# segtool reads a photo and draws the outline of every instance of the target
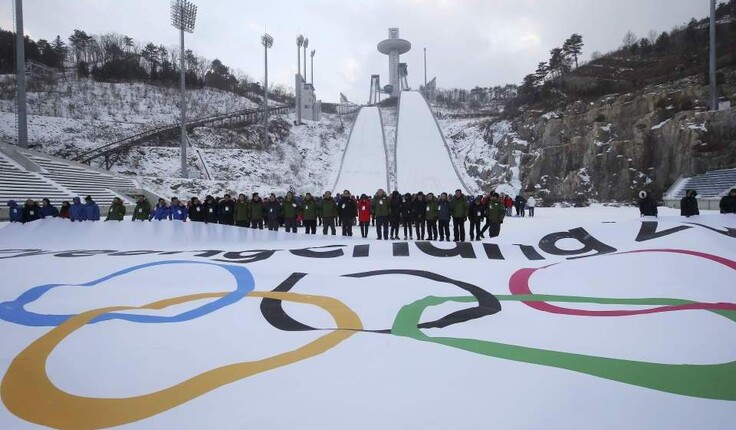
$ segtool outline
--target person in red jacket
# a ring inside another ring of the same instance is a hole
[[[371,200],[366,194],[362,194],[360,199],[357,203],[359,226],[360,224],[361,235],[363,238],[367,238],[370,224],[371,222]]]
[[[505,195],[503,200],[505,208],[506,208],[506,216],[511,216],[512,214],[512,209],[514,205],[514,201],[509,195]]]

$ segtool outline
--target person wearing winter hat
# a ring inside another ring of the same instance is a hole
[[[96,202],[93,201],[92,197],[89,195],[85,197],[84,209],[86,216],[86,220],[93,221],[100,221],[100,211],[99,207]]]
[[[70,219],[72,222],[77,221],[85,221],[87,218],[87,214],[84,206],[81,202],[81,199],[78,197],[74,197],[73,202],[70,208]]]
[[[692,216],[699,215],[698,203],[696,198],[698,194],[696,190],[688,190],[685,197],[682,198],[680,203],[681,207],[681,216],[689,217]]]
[[[652,216],[657,217],[658,215],[657,202],[645,191],[641,191],[639,194],[640,199],[638,203],[640,211],[640,216]]]
[[[736,214],[736,188],[729,190],[729,193],[720,200],[720,213],[725,214]]]

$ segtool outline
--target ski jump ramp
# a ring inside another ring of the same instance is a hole
[[[387,162],[385,141],[379,108],[374,106],[361,108],[351,130],[347,146],[342,160],[340,172],[333,188],[334,192],[341,192],[346,189],[357,195],[364,193],[372,195],[380,188],[388,190]]]
[[[450,158],[450,153],[440,129],[428,104],[420,92],[408,91],[401,93],[396,145],[397,187],[401,192],[453,192],[457,189],[461,189],[465,192],[470,191],[461,179],[455,167]]]

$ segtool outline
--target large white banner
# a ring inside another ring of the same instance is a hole
[[[688,218],[660,218],[607,223],[570,221],[562,228],[534,227],[474,243],[392,242],[325,236],[309,237],[222,226],[172,222],[70,223],[61,219],[0,227],[0,395],[0,429],[91,429],[117,427],[136,429],[299,429],[660,428],[733,428],[736,416],[736,216],[714,215]]]

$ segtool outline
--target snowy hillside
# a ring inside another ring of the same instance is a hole
[[[177,88],[152,85],[141,83],[104,83],[88,79],[76,80],[56,81],[43,91],[31,91],[27,92],[28,114],[34,116],[45,116],[84,120],[92,120],[138,124],[148,127],[177,122],[179,114],[179,92]],[[199,118],[238,110],[258,108],[257,104],[247,98],[238,96],[233,93],[208,88],[187,90],[187,110],[189,118]],[[15,112],[14,99],[0,100],[0,112]]]
[[[511,195],[517,195],[522,187],[519,176],[521,159],[523,152],[521,148],[527,144],[511,131],[511,123],[507,121],[498,121],[493,118],[467,119],[450,119],[445,115],[445,119],[440,119],[439,122],[453,156],[453,160],[465,182],[475,192],[482,192],[494,190]],[[501,153],[505,149],[510,149]]]
[[[321,193],[331,188],[335,182],[348,136],[349,125],[336,115],[324,114],[321,123],[307,121],[300,127],[290,127],[291,116],[272,118],[271,130],[278,129],[284,134],[272,137],[276,142],[268,149],[261,148],[258,136],[250,127],[234,130],[222,128],[197,128],[190,138],[195,149],[188,152],[192,177],[202,177],[202,166],[196,155],[196,149],[201,155],[214,180],[189,180],[179,178],[179,148],[137,147],[130,151],[113,170],[119,173],[135,176],[147,188],[164,196],[177,195],[181,197],[209,194],[267,192],[284,192],[292,189],[301,192]]]

